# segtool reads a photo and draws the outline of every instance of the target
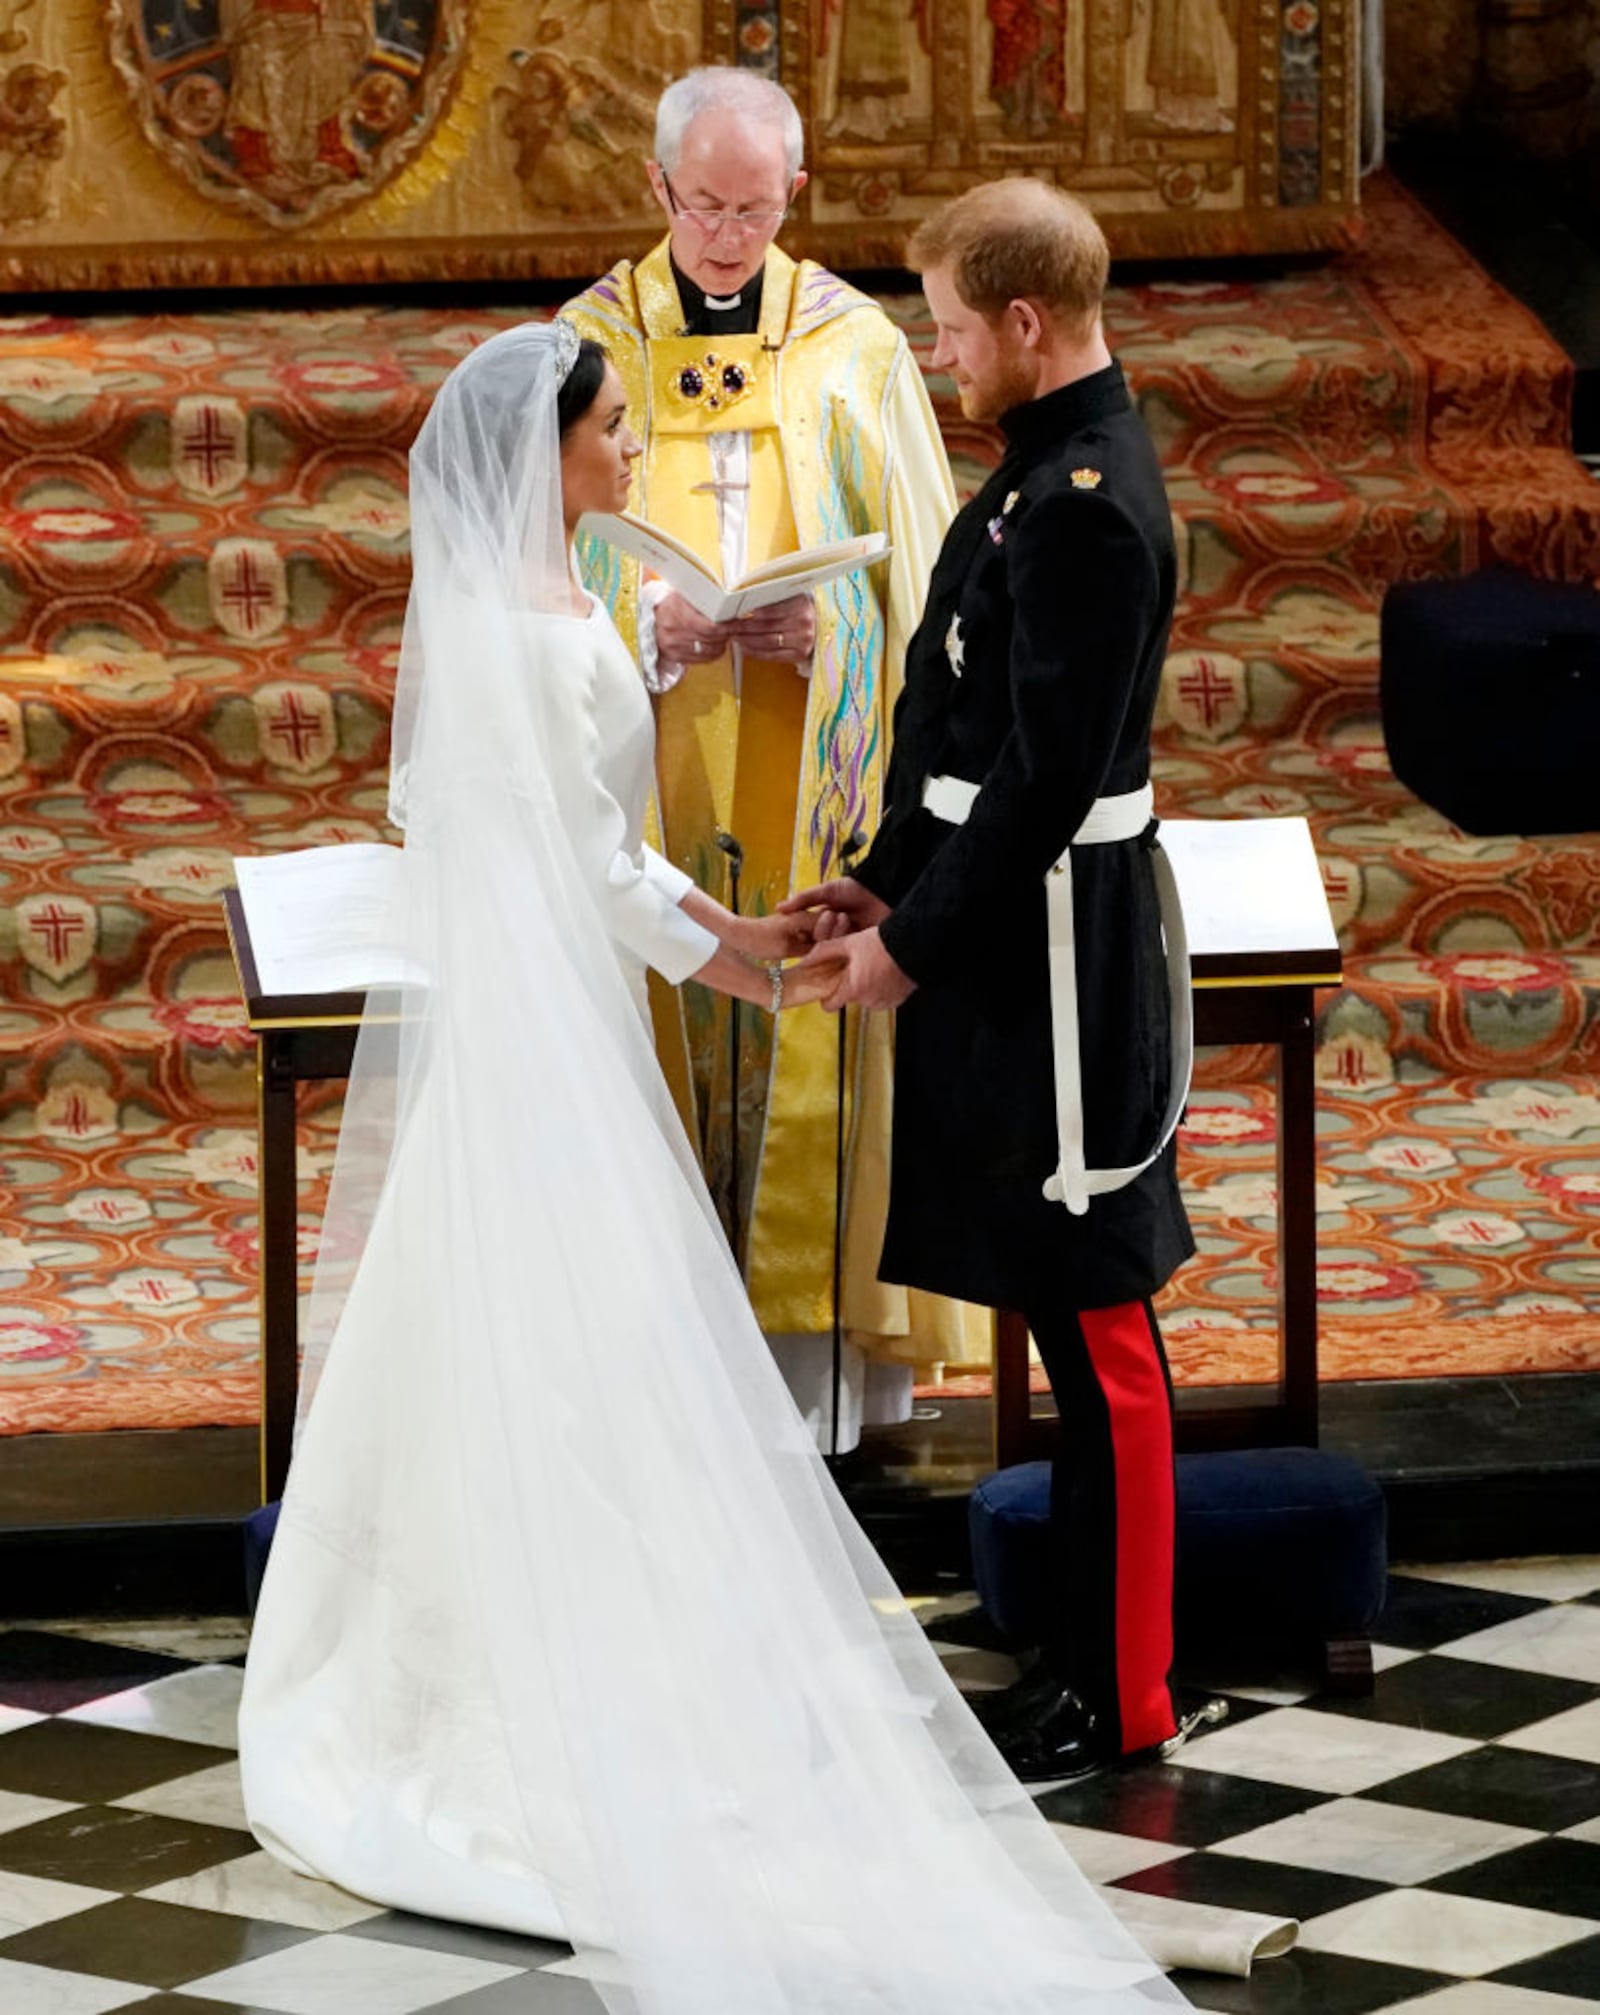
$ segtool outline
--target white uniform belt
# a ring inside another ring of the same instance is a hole
[[[1089,1169],[1085,1157],[1072,864],[1072,848],[1137,838],[1153,817],[1153,791],[1149,783],[1139,790],[1097,799],[1045,881],[1059,1166],[1043,1185],[1047,1200],[1063,1202],[1073,1215],[1085,1215],[1092,1197],[1125,1188],[1156,1161],[1174,1135],[1188,1098],[1193,1054],[1192,1001],[1187,941],[1175,878],[1164,850],[1157,844],[1151,850],[1161,916],[1169,988],[1171,1083],[1167,1109],[1154,1146],[1140,1162],[1116,1169]],[[931,775],[924,783],[923,807],[948,824],[965,823],[981,787],[964,779]]]

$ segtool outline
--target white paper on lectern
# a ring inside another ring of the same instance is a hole
[[[263,997],[360,991],[372,986],[418,980],[418,973],[386,939],[402,854],[399,847],[374,843],[351,843],[260,857],[235,858],[233,864]]]
[[[1159,839],[1168,854],[1178,886],[1191,956],[1325,951],[1337,960],[1338,943],[1307,821],[1302,817],[1222,820],[1160,820]]]
[[[402,849],[384,844],[352,843],[262,857],[239,857],[233,863],[264,997],[353,991],[422,978],[385,939]],[[1337,958],[1338,942],[1304,817],[1230,820],[1162,820],[1159,830],[1178,884],[1191,955],[1324,951]]]
[[[663,529],[627,513],[589,515],[583,527],[632,555],[666,581],[710,622],[728,622],[818,586],[845,573],[879,563],[892,551],[885,533],[879,531],[833,541],[779,557],[749,568],[738,580],[725,586],[692,549]]]

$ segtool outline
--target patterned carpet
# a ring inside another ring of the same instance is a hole
[[[250,1422],[256,1415],[254,1069],[216,904],[234,853],[382,836],[388,700],[406,579],[405,450],[434,389],[461,352],[519,311],[353,308],[323,313],[5,319],[0,402],[0,1432]],[[1367,246],[1332,265],[1249,282],[1186,278],[1117,290],[1110,330],[1165,459],[1180,531],[1185,590],[1162,704],[1158,807],[1189,816],[1309,816],[1345,947],[1348,985],[1324,1005],[1321,1034],[1324,1371],[1335,1378],[1600,1364],[1600,1178],[1593,1173],[1600,1134],[1600,863],[1589,840],[1472,840],[1406,795],[1387,770],[1377,718],[1376,613],[1386,583],[1507,563],[1558,579],[1600,577],[1600,489],[1567,450],[1571,366],[1540,329],[1390,182],[1369,183]],[[1273,1375],[1271,1106],[1261,1054],[1206,1058],[1185,1137],[1185,1172],[1203,1252],[1168,1293],[1164,1313],[1180,1380],[1234,1382]],[[312,1248],[336,1113],[308,1116],[301,1173],[306,1251]],[[930,377],[961,480],[970,485],[995,451]],[[925,358],[930,334],[917,296],[887,301]]]
[[[1229,1723],[1192,1741],[1174,1758],[1039,1792],[1039,1804],[1089,1878],[1116,1892],[1258,1912],[1301,1920],[1299,1946],[1241,1979],[1189,1972],[1175,1976],[1194,2007],[1245,2014],[1597,2015],[1600,1994],[1600,1560],[1569,1559],[1433,1567],[1394,1574],[1378,1629],[1376,1693],[1366,1699],[1317,1695],[1307,1674],[1241,1667],[1192,1675],[1230,1700]],[[279,1867],[245,1830],[235,1749],[243,1627],[228,1620],[24,1625],[0,1631],[0,2003],[9,2015],[104,2015],[124,2007],[171,2015],[601,2015],[599,2001],[561,1945],[388,1911]],[[956,1683],[975,1693],[1014,1672],[965,1597],[916,1604]]]

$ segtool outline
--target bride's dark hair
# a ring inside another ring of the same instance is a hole
[[[580,342],[577,357],[559,388],[556,402],[559,434],[564,437],[572,426],[589,410],[601,387],[608,358],[604,347],[592,338],[583,338]]]

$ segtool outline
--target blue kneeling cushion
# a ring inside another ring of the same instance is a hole
[[[1210,1634],[1218,1627],[1315,1635],[1320,1639],[1366,1636],[1383,1605],[1387,1567],[1385,1503],[1380,1488],[1355,1462],[1312,1449],[1274,1448],[1182,1455],[1177,1460],[1177,1608],[1180,1633]],[[975,1583],[984,1611],[999,1630],[1021,1644],[1041,1641],[1050,1601],[1047,1537],[1051,1465],[1037,1460],[994,1473],[977,1486],[968,1508]]]
[[[244,1522],[243,1535],[245,1579],[248,1610],[253,1614],[258,1602],[261,1585],[277,1524],[281,1503],[274,1501],[253,1512]]]

